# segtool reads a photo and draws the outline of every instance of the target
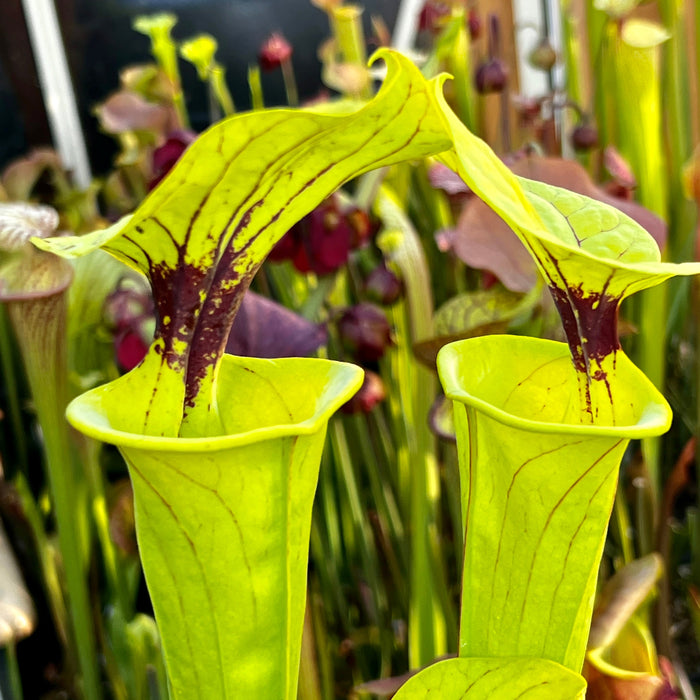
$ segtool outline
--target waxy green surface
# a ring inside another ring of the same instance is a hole
[[[486,700],[584,700],[586,684],[583,677],[551,661],[533,658],[457,658],[438,662],[428,667],[405,683],[395,696],[395,700]]]
[[[327,419],[360,387],[361,369],[326,362],[295,360],[273,363],[222,356],[232,321],[251,279],[273,245],[292,225],[348,179],[368,170],[449,147],[436,97],[441,81],[426,82],[415,67],[397,54],[386,54],[389,74],[379,95],[358,112],[335,117],[311,111],[272,110],[233,117],[205,132],[132,216],[92,235],[37,241],[36,245],[72,258],[100,247],[145,274],[152,286],[157,313],[156,337],[143,363],[116,381],[82,396],[69,407],[68,417],[75,426],[93,437],[118,445],[128,464],[134,487],[139,548],[162,639],[174,698],[295,698],[304,607],[311,508]]]
[[[436,99],[441,80],[426,81],[414,65],[397,53],[383,53],[390,71],[378,95],[358,112],[341,116],[324,115],[313,111],[269,110],[231,117],[208,130],[185,153],[175,167],[132,215],[103,231],[80,237],[64,238],[36,244],[66,256],[81,255],[99,246],[147,275],[153,288],[158,317],[156,337],[147,363],[159,367],[158,382],[146,404],[137,408],[145,420],[138,432],[153,435],[218,435],[222,430],[219,413],[214,402],[217,363],[243,292],[273,245],[294,224],[343,183],[366,170],[434,153],[450,146]]]
[[[474,193],[506,221],[530,252],[553,296],[561,316],[574,363],[579,374],[579,405],[588,422],[609,421],[615,413],[610,388],[616,365],[615,356],[620,349],[617,331],[618,308],[623,299],[636,292],[656,285],[676,275],[692,275],[700,273],[700,263],[673,264],[662,262],[658,248],[650,235],[633,220],[613,207],[561,188],[515,176],[486,144],[466,129],[443,102],[443,109],[453,144],[452,150],[439,154],[438,159],[458,173]]]
[[[525,337],[491,336],[450,343],[438,354],[438,369],[447,397],[453,400],[459,459],[465,547],[460,635],[460,657],[524,656],[548,658],[578,673],[583,664],[595,592],[597,572],[616,489],[619,464],[629,439],[664,433],[670,425],[671,411],[664,399],[638,369],[620,352],[614,389],[617,422],[590,426],[577,403],[578,378],[565,344]]]
[[[274,110],[234,117],[205,132],[131,218],[90,236],[36,243],[70,257],[101,247],[149,276],[159,314],[155,341],[143,365],[105,389],[97,406],[89,398],[76,403],[70,419],[88,434],[122,445],[135,485],[144,565],[161,629],[176,697],[293,697],[301,622],[308,530],[307,513],[298,512],[288,477],[297,472],[285,415],[277,428],[268,421],[269,395],[227,378],[231,361],[221,364],[223,346],[243,292],[272,246],[292,225],[350,177],[379,166],[435,153],[515,230],[537,262],[561,313],[571,349],[506,337],[486,346],[471,343],[466,359],[448,348],[442,352],[441,372],[449,396],[456,401],[455,418],[460,439],[466,545],[460,656],[540,656],[578,672],[582,663],[599,560],[622,453],[629,438],[664,432],[670,420],[669,407],[620,352],[616,331],[617,309],[623,297],[675,275],[700,273],[700,265],[671,266],[662,262],[650,236],[619,212],[582,196],[515,177],[485,144],[470,133],[449,110],[440,93],[440,79],[427,82],[407,59],[385,50],[389,73],[378,96],[357,113],[333,116],[307,111]],[[269,478],[248,476],[263,462],[279,476],[254,498],[240,499],[241,485]],[[548,683],[561,681],[560,668],[535,659],[536,669],[520,666],[524,679],[530,671]],[[303,544],[303,560],[292,577],[279,573],[301,556],[281,541],[282,529]],[[245,618],[238,631],[229,621],[230,607],[218,603],[232,593]],[[253,450],[251,462],[230,454],[239,450],[237,430],[261,436],[260,448],[244,437],[239,449]],[[284,509],[289,517],[259,523],[261,497],[272,514]],[[270,542],[278,551],[272,577],[262,556]],[[266,651],[285,647],[290,656],[269,666]],[[230,680],[231,649],[240,654],[241,675]],[[299,490],[309,495],[316,473],[306,468]],[[201,517],[207,513],[226,534],[223,543]],[[469,697],[504,697],[476,684]],[[264,427],[239,425],[249,415],[258,415]],[[240,554],[221,553],[221,546],[241,542]],[[411,682],[417,687],[436,672],[429,669]],[[514,665],[502,679],[520,684]],[[465,686],[455,677],[443,686],[448,691]],[[291,396],[303,395],[307,386],[292,383]],[[506,661],[483,667],[502,674]],[[348,396],[355,384],[350,379],[338,396]],[[262,611],[263,588],[273,601]],[[284,641],[267,637],[282,628]],[[318,456],[319,444],[302,450]],[[484,371],[483,357],[497,362]],[[271,387],[287,386],[279,375]],[[539,692],[521,684],[519,692]]]
[[[151,390],[148,383],[138,385],[117,381],[86,393],[70,404],[67,416],[74,426],[89,436],[117,445],[125,458],[133,484],[139,550],[164,649],[173,700],[254,698],[276,700],[296,698],[301,634],[306,598],[307,564],[312,505],[327,422],[331,414],[360,387],[363,372],[356,366],[315,359],[266,360],[226,356],[220,368],[218,401],[226,418],[226,435],[216,438],[165,438],[133,434],[130,402]]]

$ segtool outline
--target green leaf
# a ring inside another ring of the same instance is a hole
[[[458,658],[445,660],[431,665],[407,681],[395,696],[393,700],[419,700],[431,698],[442,700],[549,700],[584,700],[586,683],[583,677],[551,661],[533,658]]]
[[[661,262],[658,249],[648,233],[630,218],[612,207],[566,190],[515,176],[497,157],[486,144],[469,132],[443,103],[454,150],[438,155],[438,159],[458,173],[472,191],[500,215],[519,237],[532,256],[551,291],[561,316],[574,362],[579,375],[579,406],[592,422],[597,416],[607,420],[613,412],[610,389],[618,352],[617,316],[621,300],[633,293],[658,284],[675,275],[691,275],[700,273],[700,263],[688,263],[677,265]]]
[[[462,293],[448,300],[435,312],[434,319],[435,337],[415,343],[413,349],[418,359],[434,369],[437,352],[447,343],[471,337],[505,332],[511,322],[524,313],[530,312],[537,304],[541,296],[541,285],[537,286],[530,294],[525,295],[512,292],[500,285],[496,285],[486,290],[479,290]]]
[[[514,336],[488,336],[449,344],[438,354],[438,370],[447,396],[453,400],[459,454],[465,548],[460,635],[460,657],[523,656],[547,658],[578,672],[583,664],[596,586],[597,572],[617,483],[618,467],[629,439],[661,434],[670,426],[671,413],[666,401],[624,354],[618,355],[615,382],[611,385],[616,413],[610,420],[588,424],[577,403],[577,376],[564,343]]]
[[[90,436],[118,446],[127,461],[134,489],[136,525],[140,553],[161,636],[174,700],[257,698],[261,700],[295,700],[306,593],[307,564],[312,506],[328,417],[360,387],[363,371],[352,365],[306,358],[271,360],[226,356],[221,366],[217,398],[225,418],[225,435],[213,438],[163,438],[133,434],[140,425],[139,410],[148,402],[154,379],[144,373],[155,370],[146,363],[117,381],[87,392],[70,404],[67,415],[73,426]]]
[[[584,672],[590,684],[591,694],[595,697],[618,697],[633,700],[650,700],[654,698],[664,697],[663,689],[673,696],[668,680],[662,676],[660,669],[653,637],[647,625],[633,616],[620,631],[614,642],[608,646],[588,653]]]
[[[57,239],[36,244],[64,255],[81,255],[99,246],[148,275],[153,289],[159,323],[149,362],[161,364],[160,382],[167,384],[167,396],[157,386],[150,413],[141,430],[153,434],[178,434],[181,421],[171,407],[178,400],[186,415],[182,435],[220,434],[221,426],[212,398],[217,365],[241,296],[272,246],[294,224],[348,179],[368,170],[445,149],[449,146],[436,98],[441,81],[425,82],[416,67],[398,53],[384,53],[390,71],[378,95],[361,110],[350,115],[330,116],[308,111],[273,110],[235,116],[206,131],[186,152],[176,166],[133,214],[109,229],[83,237]]]

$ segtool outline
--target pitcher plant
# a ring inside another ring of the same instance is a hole
[[[304,604],[311,508],[327,418],[359,387],[361,370],[322,360],[263,361],[224,356],[223,348],[243,294],[272,246],[296,222],[347,180],[365,171],[435,153],[511,226],[535,259],[561,315],[568,344],[513,337],[483,338],[444,348],[439,360],[440,377],[454,402],[459,444],[465,549],[459,658],[439,663],[409,681],[397,698],[423,697],[441,687],[440,698],[582,697],[585,685],[581,672],[599,562],[622,455],[629,440],[667,430],[671,412],[665,400],[621,352],[616,329],[618,308],[625,296],[676,275],[700,273],[700,266],[661,264],[658,248],[647,232],[617,210],[564,190],[516,177],[450,110],[441,94],[442,77],[427,81],[407,58],[385,49],[388,74],[377,96],[356,112],[326,116],[312,109],[267,111],[233,116],[203,133],[133,215],[88,236],[37,240],[36,245],[70,258],[101,247],[149,278],[157,311],[156,335],[143,362],[124,377],[77,398],[68,408],[69,421],[86,434],[117,445],[127,461],[134,486],[140,552],[161,633],[173,698],[295,698]]]
[[[446,149],[449,143],[436,97],[441,81],[426,81],[409,61],[396,54],[387,54],[388,75],[378,95],[359,111],[337,117],[308,110],[273,110],[234,116],[207,130],[135,212],[107,229],[79,237],[56,238],[35,244],[70,258],[100,247],[149,277],[157,313],[156,335],[143,362],[120,379],[78,397],[68,408],[68,420],[85,434],[118,446],[128,464],[135,494],[137,534],[143,566],[161,635],[173,698],[295,698],[305,597],[310,519],[323,440],[328,417],[360,387],[361,369],[325,360],[254,360],[224,356],[224,346],[241,299],[268,252],[284,233],[345,181],[365,171]]]
[[[490,336],[451,343],[438,354],[438,370],[447,396],[453,401],[460,471],[464,547],[459,658],[433,665],[407,682],[396,697],[402,700],[426,697],[440,688],[440,698],[583,698],[586,684],[580,674],[584,660],[601,556],[617,485],[618,469],[629,440],[662,434],[671,426],[671,410],[662,395],[622,351],[617,333],[618,309],[624,298],[637,291],[657,285],[672,276],[698,274],[700,265],[663,263],[655,240],[633,220],[610,206],[560,188],[517,177],[445,108],[453,148],[438,158],[459,174],[471,190],[507,222],[533,257],[561,316],[567,343],[512,336]]]

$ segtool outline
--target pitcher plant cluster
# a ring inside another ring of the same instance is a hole
[[[671,427],[672,411],[662,392],[658,349],[640,348],[658,323],[666,327],[666,297],[645,292],[639,304],[622,303],[633,294],[700,273],[700,262],[667,263],[667,210],[651,201],[648,167],[658,124],[645,124],[626,141],[603,92],[598,97],[600,134],[574,94],[563,104],[554,92],[538,100],[505,101],[510,72],[503,57],[504,28],[496,15],[481,18],[476,3],[427,1],[419,22],[427,54],[421,68],[400,52],[383,47],[366,63],[360,8],[337,2],[315,2],[328,16],[334,39],[321,52],[325,82],[341,94],[337,100],[300,107],[291,46],[277,33],[260,49],[260,69],[281,72],[290,108],[265,108],[261,72],[249,69],[252,111],[236,112],[212,36],[198,36],[179,47],[209,89],[213,113],[226,116],[198,135],[190,129],[170,14],[138,19],[135,28],[149,37],[156,65],[124,71],[121,88],[96,111],[103,127],[119,140],[117,167],[98,190],[75,194],[54,156],[44,150],[7,169],[1,180],[7,200],[30,200],[48,173],[55,202],[73,192],[66,211],[20,201],[0,203],[2,363],[9,424],[17,440],[4,460],[12,465],[2,487],[33,545],[42,594],[66,660],[65,688],[80,698],[300,698],[313,700],[358,694],[416,698],[518,698],[677,697],[677,678],[651,638],[651,602],[670,559],[662,538],[658,555],[649,541],[666,527],[659,502],[663,456],[658,438]],[[634,56],[655,70],[661,32],[610,3],[596,3],[594,31],[618,81]],[[500,149],[511,152],[511,108],[545,156],[530,145],[501,159],[476,133],[484,112],[498,105]],[[34,445],[26,436],[25,392],[38,422],[56,544],[30,468]],[[35,619],[30,600],[22,600],[24,625],[10,624],[5,657],[14,698],[26,696],[16,644]],[[635,540],[622,474],[640,444],[647,476],[647,507],[635,506]],[[553,126],[560,111],[576,115],[571,137],[583,163],[562,160]],[[605,189],[593,183],[589,152],[617,137],[628,158],[609,146],[604,163],[612,178]],[[558,58],[546,35],[538,40],[529,60],[549,76]],[[19,359],[27,377],[27,389],[10,378]],[[568,27],[569,68],[575,72],[574,31]],[[149,594],[145,607],[138,589],[142,570]],[[632,200],[636,172],[644,208]],[[694,165],[685,170],[687,190],[692,190]],[[691,442],[677,471],[692,461]]]

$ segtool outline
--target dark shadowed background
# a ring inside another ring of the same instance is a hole
[[[247,67],[256,61],[260,45],[275,31],[282,32],[294,48],[293,63],[302,100],[313,97],[321,87],[319,62],[316,56],[318,45],[330,34],[326,15],[307,0],[55,0],[61,24],[92,167],[96,174],[109,169],[114,149],[113,140],[99,133],[91,109],[117,87],[119,70],[127,65],[150,61],[149,39],[131,29],[133,18],[140,14],[168,11],[177,14],[179,21],[173,32],[174,38],[181,40],[203,32],[213,35],[219,43],[218,59],[227,69],[227,81],[239,111],[250,107],[247,79]],[[0,0],[0,168],[32,147],[50,144],[50,135],[23,16],[21,0]],[[181,72],[193,128],[200,130],[208,124],[208,104],[205,86],[197,80],[194,67],[182,61]],[[371,15],[380,15],[392,29],[401,0],[363,0],[364,18],[368,35]],[[263,74],[263,88],[268,105],[280,104],[285,100],[281,74]]]

